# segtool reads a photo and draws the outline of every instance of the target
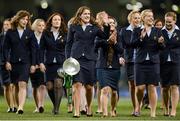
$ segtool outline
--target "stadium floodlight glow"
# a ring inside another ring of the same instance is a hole
[[[179,12],[179,7],[178,6],[174,4],[173,6],[172,4],[172,10],[177,12],[178,10]]]
[[[129,10],[138,10],[142,8],[143,6],[144,5],[140,2],[136,2],[135,4],[128,4],[130,3],[126,4],[126,9]]]
[[[126,4],[126,9],[128,10],[132,10],[132,5],[130,4]]]
[[[40,4],[42,9],[47,9],[48,5],[48,2],[45,0],[41,0]]]

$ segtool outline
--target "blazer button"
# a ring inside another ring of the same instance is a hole
[[[82,56],[85,56],[84,52],[83,54],[82,52]]]
[[[19,61],[21,61],[21,58],[19,58]]]

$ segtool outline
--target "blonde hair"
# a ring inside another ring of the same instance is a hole
[[[165,15],[165,17],[172,17],[175,22],[177,20],[177,16],[175,12],[167,12]]]
[[[96,23],[100,26],[102,26],[104,24],[103,21],[103,15],[108,14],[104,11],[100,12],[99,11],[96,15]]]
[[[35,20],[32,25],[32,30],[35,31],[37,26],[40,22],[44,22],[45,25],[45,21],[42,19],[35,19]]]
[[[135,10],[134,10],[130,12],[127,17],[128,22],[130,23],[132,19],[132,16],[137,13],[140,15],[140,12]]]
[[[144,19],[146,15],[148,12],[152,12],[152,10],[150,9],[146,9],[142,11],[141,14],[141,21],[144,22]]]

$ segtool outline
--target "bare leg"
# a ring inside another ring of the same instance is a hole
[[[74,84],[73,85],[73,90],[74,104],[74,110],[75,108],[74,112],[74,116],[80,116],[80,102],[81,102],[80,98],[81,92],[80,93],[82,86],[82,84],[78,82]]]
[[[38,90],[35,86],[32,90],[33,95],[36,107],[35,111],[33,112],[39,112],[38,107],[38,101],[39,103],[38,96]]]
[[[145,85],[139,85],[141,86],[137,86],[137,95],[136,93],[138,102],[137,109],[139,110],[137,110],[140,114],[141,108],[141,106],[144,94],[144,91],[146,87]]]
[[[44,107],[44,103],[46,94],[46,86],[44,85],[40,85],[39,89],[38,87],[39,97],[38,95],[39,99],[39,102],[38,106],[40,107]]]
[[[170,115],[172,116],[176,116],[176,109],[178,104],[179,98],[179,89],[177,85],[172,85],[171,87],[170,85],[171,93],[171,99],[172,107]]]
[[[108,116],[108,99],[109,91],[109,87],[105,87],[101,89],[101,100],[102,106],[103,116],[106,116],[104,117]]]
[[[151,117],[156,117],[156,113],[157,101],[157,95],[156,86],[152,85],[148,85],[148,89],[149,101],[150,105],[151,109],[150,107],[151,111]]]
[[[133,114],[136,112],[138,112],[138,107],[137,109],[138,102],[136,93],[136,89],[135,82],[133,81],[128,81],[129,87],[129,91],[131,96],[131,100],[133,105]]]
[[[117,96],[118,98],[117,91],[116,90],[112,90],[111,88],[111,115],[112,117],[116,116],[116,111],[115,111],[117,103]]]
[[[167,115],[168,117],[169,113],[169,106],[170,92],[170,87],[168,86],[169,87],[164,87],[162,88],[162,92],[164,103],[164,109],[163,107],[164,111],[164,115],[166,116]]]
[[[80,96],[81,98],[80,111],[85,111],[86,112],[87,101],[86,100],[86,91],[84,86],[82,86],[81,91],[81,95]]]
[[[24,105],[25,103],[27,91],[27,83],[24,81],[20,81],[19,83],[18,81],[19,91],[18,95],[19,105],[18,110],[23,110]]]
[[[93,91],[93,86],[89,85],[85,85],[86,93],[87,107],[87,116],[92,116],[92,108],[91,110],[92,105],[91,107],[92,103]]]
[[[101,90],[99,86],[99,83],[97,81],[97,98],[98,106],[97,113],[101,113],[102,111],[102,105],[100,97],[101,97]]]

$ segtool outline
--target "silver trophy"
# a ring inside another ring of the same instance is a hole
[[[57,71],[58,75],[62,78],[64,78],[64,82],[63,85],[67,90],[68,104],[71,104],[72,102],[72,89],[73,75],[76,75],[80,70],[80,66],[79,62],[75,59],[71,57],[67,59],[66,59],[63,64],[63,68],[59,68]]]

